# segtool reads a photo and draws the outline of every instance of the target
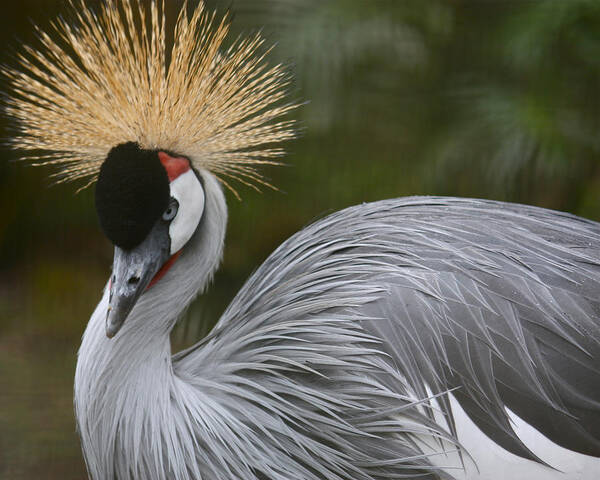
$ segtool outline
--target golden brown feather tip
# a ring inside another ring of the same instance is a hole
[[[259,34],[235,41],[231,47],[224,48],[223,43],[229,31],[229,19],[219,20],[200,3],[189,16],[186,2],[182,7],[171,38],[167,35],[163,0],[154,0],[146,7],[141,0],[106,0],[97,12],[92,11],[83,0],[71,0],[70,5],[74,19],[73,25],[62,18],[53,23],[51,32],[37,31],[42,45],[38,50],[28,47],[18,56],[20,67],[2,69],[12,88],[5,110],[17,122],[18,130],[11,144],[24,152],[24,157],[37,163],[57,165],[59,181],[83,179],[92,184],[110,148],[132,140],[145,149],[161,149],[189,157],[195,167],[210,170],[228,187],[227,178],[234,178],[249,185],[267,184],[255,167],[275,163],[284,151],[274,144],[295,137],[294,121],[281,119],[298,105],[284,102],[290,79],[282,65],[268,66],[265,61],[264,40]]]

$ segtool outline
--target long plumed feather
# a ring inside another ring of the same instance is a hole
[[[235,41],[228,49],[223,45],[229,30],[228,17],[219,20],[200,3],[189,16],[186,2],[182,7],[171,38],[165,27],[164,2],[153,0],[147,8],[138,0],[106,0],[98,12],[94,12],[80,0],[70,0],[76,27],[61,18],[52,25],[52,35],[38,29],[41,46],[38,50],[28,47],[19,56],[19,68],[4,67],[1,72],[9,79],[13,93],[6,101],[6,112],[16,120],[20,132],[11,140],[14,147],[24,151],[24,157],[40,164],[56,164],[58,181],[82,179],[92,184],[110,148],[132,140],[147,149],[161,149],[189,157],[196,167],[209,170],[229,186],[225,178],[234,178],[250,185],[267,184],[255,167],[262,164],[275,164],[284,151],[274,144],[295,137],[293,121],[281,119],[298,105],[284,102],[290,78],[282,65],[269,66],[265,61],[264,40],[259,34]]]

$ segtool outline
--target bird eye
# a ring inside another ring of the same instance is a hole
[[[174,219],[177,214],[178,210],[179,204],[177,200],[173,198],[171,198],[168,208],[163,212],[162,219],[165,221],[170,221]]]

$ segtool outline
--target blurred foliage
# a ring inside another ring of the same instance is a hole
[[[288,145],[287,166],[265,172],[280,190],[257,193],[241,188],[242,202],[229,197],[230,221],[224,264],[211,291],[192,306],[187,320],[173,335],[177,347],[203,335],[248,275],[280,242],[317,217],[354,203],[411,194],[439,194],[492,198],[541,205],[600,220],[600,2],[594,0],[427,0],[208,0],[209,7],[233,13],[233,36],[260,29],[275,47],[269,58],[287,64],[297,78],[290,97],[307,103],[296,113],[304,132],[302,138]],[[0,154],[0,454],[0,478],[81,478],[84,472],[71,413],[72,383],[76,350],[87,319],[97,301],[110,267],[112,248],[99,234],[93,206],[93,188],[76,195],[74,185],[49,186],[49,168],[33,168],[13,161],[15,154],[5,149]],[[1,63],[12,63],[21,43],[34,44],[33,23],[44,26],[66,6],[66,0],[23,0],[5,5],[0,19]],[[171,17],[182,1],[166,0]],[[5,137],[11,134],[5,119],[0,126]]]

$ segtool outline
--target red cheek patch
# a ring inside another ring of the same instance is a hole
[[[185,173],[190,170],[190,163],[188,159],[183,157],[173,157],[164,152],[158,152],[158,156],[161,163],[165,169],[167,173],[170,182],[171,182],[181,175]]]

